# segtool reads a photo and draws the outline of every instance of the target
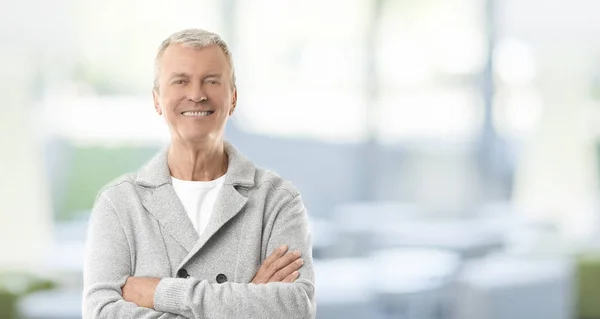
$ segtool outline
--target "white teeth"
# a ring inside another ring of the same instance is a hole
[[[197,116],[195,117],[203,116],[207,116],[213,113],[213,111],[195,111],[197,112],[191,111],[185,111],[187,112],[183,112],[182,115],[187,116]]]

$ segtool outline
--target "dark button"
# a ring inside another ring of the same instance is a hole
[[[180,278],[185,278],[189,277],[189,275],[187,271],[185,270],[187,269],[180,269],[177,273],[177,277]]]
[[[225,282],[227,281],[227,277],[223,274],[218,274],[216,278],[217,282],[218,283],[220,284]]]

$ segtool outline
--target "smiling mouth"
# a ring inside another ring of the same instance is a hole
[[[201,117],[208,116],[214,113],[214,111],[186,111],[181,113],[183,116],[194,117]]]

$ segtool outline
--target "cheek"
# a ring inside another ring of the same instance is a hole
[[[161,100],[161,104],[164,112],[165,111],[171,110],[174,108],[180,103],[182,99],[182,95],[175,93],[177,92],[164,92],[167,93],[161,96]]]
[[[213,95],[213,99],[218,102],[219,105],[223,105],[223,107],[227,108],[231,106],[232,97],[231,94],[226,91],[222,91],[215,92]]]
[[[161,99],[161,111],[163,118],[167,120],[167,122],[174,123],[176,120],[175,111],[177,108],[177,102],[172,99],[166,98],[166,97]]]

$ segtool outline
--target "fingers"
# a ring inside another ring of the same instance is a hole
[[[261,267],[266,265],[267,266],[268,266],[284,255],[287,252],[288,248],[285,244],[277,249],[269,256],[264,260]]]
[[[288,248],[286,245],[283,245],[277,249],[269,256],[264,260],[262,264],[252,281],[252,283],[258,284],[261,283],[267,283],[273,273],[269,273],[268,268],[275,262],[280,258],[287,252]]]
[[[283,280],[294,271],[299,269],[303,263],[300,258],[301,254],[299,251],[290,252],[284,255],[282,254],[287,250],[287,246],[283,246],[277,251],[273,252],[263,263],[252,281],[252,283],[258,284],[270,282],[278,282]]]
[[[299,251],[295,251],[289,253],[282,257],[278,259],[266,267],[270,275],[269,278],[270,278],[277,272],[289,265],[295,261],[300,258],[301,254]]]
[[[274,250],[270,256],[265,259],[260,267],[252,279],[252,283],[257,284],[266,284],[271,276],[272,274],[267,274],[267,267],[275,262],[275,261],[283,256],[288,249],[287,245],[284,245]]]
[[[303,260],[299,258],[295,260],[289,263],[289,264],[278,271],[269,279],[269,282],[278,282],[282,281],[299,269],[301,268],[304,262]],[[295,278],[292,279],[295,280]]]
[[[299,276],[299,272],[297,271],[292,272],[292,273],[282,280],[282,282],[287,283],[291,283],[295,281],[298,277]]]

